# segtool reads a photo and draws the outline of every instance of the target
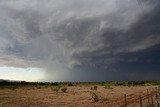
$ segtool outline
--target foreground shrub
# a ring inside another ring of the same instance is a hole
[[[92,93],[92,98],[93,102],[98,102],[99,100],[98,95],[95,94],[97,93]]]
[[[67,89],[68,88],[64,87],[60,89],[62,90],[61,91],[65,93],[67,90]]]
[[[58,92],[60,88],[61,87],[51,87],[51,91],[52,90],[56,92]]]
[[[37,85],[36,87],[37,89],[41,89],[41,86]]]
[[[19,87],[17,86],[11,86],[10,89],[14,91],[15,90]]]
[[[97,90],[97,86],[93,86],[95,87],[91,87],[91,90]]]
[[[107,85],[105,85],[104,88],[107,89],[112,89],[111,85],[109,84]]]

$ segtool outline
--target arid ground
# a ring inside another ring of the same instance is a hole
[[[0,107],[125,107],[125,102],[127,106],[128,107],[139,107],[140,105],[140,101],[139,97],[142,97],[142,104],[146,106],[148,102],[147,93],[147,89],[149,90],[149,94],[150,94],[155,91],[155,86],[113,86],[107,87],[103,86],[83,85],[76,85],[74,86],[69,86],[59,87],[61,88],[54,86],[41,86],[37,87],[33,86],[23,86],[16,89],[7,89],[9,88],[0,89]],[[62,92],[62,88],[66,87],[67,88],[66,92]],[[125,101],[125,94],[126,96],[126,102]]]

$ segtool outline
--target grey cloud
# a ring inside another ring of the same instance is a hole
[[[147,0],[143,1],[138,5],[137,0],[124,0],[120,2],[116,0],[80,0],[82,1],[71,0],[67,1],[63,0],[48,0],[47,2],[44,0],[33,0],[31,3],[30,0],[9,0],[0,2],[0,34],[1,34],[0,38],[3,42],[0,45],[0,49],[5,51],[0,53],[1,57],[5,54],[12,58],[13,62],[17,63],[17,59],[22,60],[27,62],[25,67],[30,65],[39,67],[40,66],[46,70],[46,78],[57,80],[72,80],[76,79],[92,80],[99,74],[98,79],[102,78],[104,81],[106,75],[112,75],[110,79],[114,78],[115,80],[119,76],[113,76],[117,71],[122,72],[112,67],[120,62],[127,62],[137,61],[137,58],[131,58],[121,57],[121,54],[130,54],[145,50],[159,44],[160,40],[158,28],[159,28],[159,1],[151,1]],[[4,61],[2,57],[0,62]],[[12,66],[17,64],[8,64]]]

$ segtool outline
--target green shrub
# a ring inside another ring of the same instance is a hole
[[[52,90],[56,92],[58,92],[60,88],[61,87],[51,87],[51,91]]]
[[[53,82],[55,83],[49,83],[49,85],[54,86],[59,86],[61,84],[57,82]]]
[[[103,87],[106,89],[112,89],[111,85],[109,84],[108,84]]]
[[[74,86],[73,83],[69,82],[68,85],[69,86]]]

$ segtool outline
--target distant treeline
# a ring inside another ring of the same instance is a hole
[[[143,86],[147,85],[145,86],[152,85],[160,85],[160,81],[135,81],[119,82],[34,82],[18,81],[9,81],[3,80],[1,81],[0,82],[0,86],[54,86],[65,85],[69,86],[80,85],[99,85],[103,86],[107,85],[116,86],[136,86],[141,85],[139,86]]]

